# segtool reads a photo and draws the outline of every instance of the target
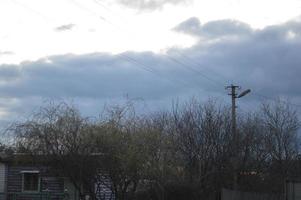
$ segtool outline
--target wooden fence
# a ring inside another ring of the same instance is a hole
[[[40,192],[38,193],[0,193],[0,200],[69,200],[68,195],[64,193],[50,193]]]
[[[283,194],[274,194],[260,193],[246,192],[230,190],[226,189],[222,189],[221,200],[285,200],[285,195]]]

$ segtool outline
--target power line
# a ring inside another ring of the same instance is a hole
[[[150,66],[140,62],[140,61],[137,60],[128,56],[124,55],[116,55],[119,57],[138,66],[142,69],[146,71],[156,75],[171,82],[172,83],[173,83],[179,84],[180,83],[186,86],[186,87],[190,87],[190,85],[182,80],[177,80],[175,83],[175,80],[168,77],[164,76],[157,71],[156,71]]]
[[[167,79],[173,83],[176,80],[165,77],[164,77],[159,73],[153,70],[152,67],[145,64],[129,56],[121,55],[117,55],[121,58],[127,60],[127,61],[135,64],[136,65],[140,65],[140,67],[146,71],[147,71],[163,78]],[[90,12],[94,15],[98,15],[96,16],[100,15],[90,9],[86,8],[88,7],[83,6],[74,0],[70,0],[73,2],[80,8],[86,10],[84,11]],[[102,19],[107,22],[111,25],[118,28],[123,30],[124,29],[116,25],[110,21],[105,18],[106,17],[101,16]],[[176,83],[178,84],[180,82],[184,85],[188,87],[192,87],[190,85],[182,80],[178,79]]]
[[[263,95],[257,92],[253,92],[251,93],[258,97],[270,100],[276,102],[278,102],[280,100],[280,103],[281,102],[286,103],[299,109],[301,108],[301,105],[293,103],[286,101],[281,100],[280,99],[276,99],[272,97],[269,97],[265,95]],[[176,53],[181,54],[182,54],[182,56],[187,58],[188,57],[183,54],[179,52]],[[226,77],[213,71],[215,73],[218,75],[219,75],[225,78],[226,80]],[[245,103],[247,104],[246,101]],[[211,80],[213,80],[212,78]]]
[[[106,10],[112,13],[117,15],[117,14],[105,5],[101,2],[97,0],[93,0],[95,3],[102,7]],[[122,17],[119,18],[124,19]]]
[[[198,67],[204,68],[202,67],[205,67],[201,65],[193,59],[191,58],[190,58],[183,53],[182,53],[178,51],[176,51],[177,54],[181,56],[187,60],[192,64]],[[215,74],[216,75],[221,77],[222,79],[227,80],[229,79],[225,76],[224,77],[221,73],[215,72],[217,71],[210,69],[206,69],[209,70]]]
[[[101,20],[109,24],[118,28],[118,29],[122,29],[121,28],[117,26],[105,17],[96,12],[89,8],[85,6],[84,6],[76,1],[77,0],[69,0],[72,4],[81,9],[95,16]]]
[[[97,0],[93,0],[94,2],[102,7],[107,10],[111,12],[114,12],[106,6],[104,4]]]
[[[185,69],[191,71],[195,74],[197,74],[210,81],[211,81],[216,84],[217,82],[217,81],[209,77],[200,71],[195,69],[184,63],[171,56],[167,55],[162,55],[168,58],[170,60],[176,63],[180,66],[181,66]],[[103,7],[107,10],[113,13],[114,14],[112,10],[108,8],[97,0],[94,0],[94,2]],[[220,86],[221,82],[220,83],[219,81],[218,86]],[[113,25],[115,24],[110,23]],[[223,82],[222,85],[224,85]],[[122,19],[123,21],[123,18]]]
[[[212,82],[218,86],[220,87],[221,85],[223,88],[224,84],[224,83],[221,82],[211,78],[204,73],[200,71],[195,69],[195,68],[189,66],[189,64],[185,64],[183,61],[179,61],[179,60],[169,55],[163,55],[167,58],[175,63],[176,63],[183,68],[196,74]],[[101,3],[100,2],[99,0],[95,0],[93,1],[107,10],[115,14],[113,11]],[[124,20],[124,18],[120,18],[123,20]],[[113,26],[115,25],[111,23]]]
[[[145,64],[144,64],[137,60],[128,56],[124,55],[116,55],[120,58],[127,61],[128,62],[135,64],[135,66],[139,66],[142,69],[146,71],[156,75],[160,77],[169,81],[174,85],[174,83],[178,84],[180,83],[186,86],[186,87],[190,87],[190,85],[182,80],[177,80],[177,81],[171,78],[165,77],[163,76],[158,72],[152,69],[153,68],[149,66]],[[100,20],[101,19],[106,22],[113,26],[117,26],[116,25],[109,21],[109,20],[102,16],[85,6],[84,6],[76,1],[77,0],[70,0],[71,4],[72,3],[79,8],[95,16],[100,16]],[[22,6],[32,12],[35,12],[35,14],[40,14],[38,15],[44,16],[39,12],[34,10],[23,4],[19,4]],[[15,2],[15,0],[12,0],[16,3],[20,3],[19,2]],[[46,16],[45,19],[47,19]]]
[[[10,1],[26,9],[31,12],[36,14],[37,15],[41,17],[46,21],[48,22],[53,20],[51,19],[50,18],[46,16],[42,13],[41,12],[34,9],[23,3],[21,3],[16,0],[12,0]]]
[[[211,78],[200,71],[195,69],[182,61],[180,61],[173,57],[165,54],[164,56],[181,66],[190,71],[197,74],[210,81],[214,83],[218,86],[224,86],[224,83],[221,82]],[[114,14],[113,11],[102,4],[97,0],[94,0],[94,2],[103,7]],[[111,25],[123,30],[124,29],[119,26],[118,26],[106,19],[107,18],[101,17],[107,22]],[[255,93],[256,96],[263,97],[266,99],[271,99],[269,100],[277,101],[276,99]],[[153,70],[152,72],[150,71],[151,67],[149,67],[145,68],[145,65],[140,62],[136,62],[138,61],[136,59],[135,62],[137,64],[144,65],[144,69],[148,69],[146,70],[154,74]],[[224,79],[228,79],[227,78],[219,73],[212,71],[216,74],[224,78]],[[301,105],[290,103],[289,104],[297,107],[301,107]],[[182,57],[186,57],[187,60],[191,60],[193,59],[188,59],[188,57],[182,54]],[[200,65],[193,61],[190,62],[193,62],[196,66],[200,66]],[[129,58],[133,60],[132,58],[128,57],[129,60]],[[124,20],[123,17],[122,20]],[[157,75],[159,74],[157,73],[156,73]],[[178,53],[180,54],[179,51]],[[72,0],[74,1],[76,0]],[[126,31],[128,31],[127,29]]]
[[[219,87],[220,85],[220,84],[224,86],[224,83],[219,82],[209,77],[200,71],[195,69],[184,63],[169,55],[164,54],[162,55],[166,57],[170,60],[176,63],[180,66],[181,66],[185,69],[191,71],[195,74],[195,73],[210,81],[211,81],[216,84],[217,82]],[[94,0],[95,3],[101,6],[112,13],[115,14],[113,11],[103,4],[98,0]],[[120,18],[123,20],[124,20],[124,18]],[[110,23],[113,25],[115,24]]]
[[[165,55],[166,57],[179,65],[188,70],[199,75],[208,80],[214,83],[218,86],[221,86],[221,82],[219,82],[209,77],[203,73],[193,68],[181,61],[177,60],[177,59],[172,57],[168,55]]]
[[[257,92],[253,92],[251,93],[258,97],[270,100],[275,102],[280,101],[278,100],[280,99],[274,99],[276,98],[269,97],[265,95],[260,94]],[[286,101],[280,100],[282,102],[286,103],[292,106],[296,107],[300,109],[301,107],[301,105],[293,103]],[[225,78],[226,80],[227,78],[221,74],[219,74],[219,73],[212,71],[218,75],[220,75],[220,76]],[[187,58],[189,58],[183,54],[179,52],[176,53],[183,55],[182,56]],[[249,105],[249,107],[251,107],[248,103],[244,102],[244,103]]]
[[[195,69],[184,63],[169,55],[164,55],[166,54],[162,55],[166,57],[170,60],[176,63],[180,66],[189,71],[193,72],[195,74],[199,74],[197,75],[201,76],[206,79],[218,85],[219,86],[223,85],[222,86],[223,88],[224,84],[224,83],[219,82],[209,77],[200,71]],[[97,0],[94,0],[94,2],[103,7],[107,10],[113,13],[114,14],[112,10],[108,8]],[[115,24],[111,23],[110,23],[111,25],[116,26]],[[123,29],[122,28],[118,26],[118,28],[119,28]],[[122,19],[123,21],[123,18]]]
[[[114,15],[118,16],[119,20],[120,20],[125,24],[129,23],[128,22],[128,21],[124,19],[124,16],[121,16],[119,13],[115,12],[104,4],[99,0],[93,0],[94,3],[100,6],[109,12],[110,12]]]
[[[212,78],[206,75],[202,72],[194,68],[189,66],[189,64],[186,64],[182,61],[180,61],[173,57],[168,55],[164,55],[168,58],[179,65],[192,72],[195,73],[212,82],[219,86],[225,84]],[[97,16],[102,20],[119,29],[124,29],[119,26],[116,25],[106,18],[94,11],[86,7],[74,0],[69,0],[78,7],[94,15],[95,16]],[[144,70],[162,77],[163,76],[159,73],[154,71],[151,67],[144,64],[128,56],[122,55],[121,58],[125,59],[129,62],[135,63],[136,65],[140,65]],[[44,15],[38,11],[35,10],[22,3],[15,1],[17,0],[12,0],[12,2],[13,2],[40,16],[42,16],[45,20],[49,21],[49,18]],[[274,101],[280,101],[270,97],[266,96],[258,93],[254,93],[256,96]],[[101,3],[97,0],[94,0],[95,3],[101,6],[114,14],[113,11]],[[200,65],[195,62],[194,61],[183,54],[182,55],[182,57],[184,57],[191,62],[200,67]],[[296,107],[301,108],[301,105],[293,103],[287,102],[285,102],[291,105]],[[223,76],[219,73],[212,71],[216,74],[227,79],[225,76]],[[173,82],[174,82],[174,80],[169,78],[168,79]],[[179,51],[178,54],[181,54]],[[180,82],[184,83],[183,81]],[[187,83],[184,84],[187,85]]]
[[[217,82],[216,80],[212,79],[201,72],[189,66],[178,60],[177,59],[167,55],[164,55],[164,56],[181,66],[185,69],[192,71],[195,74],[197,74],[210,81],[211,81],[216,84]],[[93,1],[95,2],[108,10],[108,11],[113,12],[113,11],[102,4],[99,1],[95,0]],[[116,26],[119,28],[124,29],[122,28],[121,27],[114,24],[110,22],[111,25]],[[220,86],[219,84],[221,83],[218,83],[219,87]]]

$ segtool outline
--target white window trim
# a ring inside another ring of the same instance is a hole
[[[24,170],[20,171],[20,173],[40,173],[40,171],[36,170]]]
[[[41,173],[39,171],[35,170],[31,171],[21,171],[22,175],[22,192],[25,193],[38,193],[40,192],[40,188],[41,178],[39,174],[38,180],[38,189],[36,190],[24,190],[24,174],[37,174]]]

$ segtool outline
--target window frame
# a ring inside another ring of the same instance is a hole
[[[40,172],[38,171],[32,170],[34,171],[21,171],[22,177],[22,192],[25,193],[38,193],[40,192],[40,188],[41,182]],[[37,174],[38,178],[37,182],[38,180],[37,190],[25,190],[25,174]]]

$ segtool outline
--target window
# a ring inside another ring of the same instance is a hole
[[[23,172],[22,175],[23,181],[22,190],[25,192],[38,192],[39,190],[40,184],[40,180],[39,173],[35,171],[31,172]]]

